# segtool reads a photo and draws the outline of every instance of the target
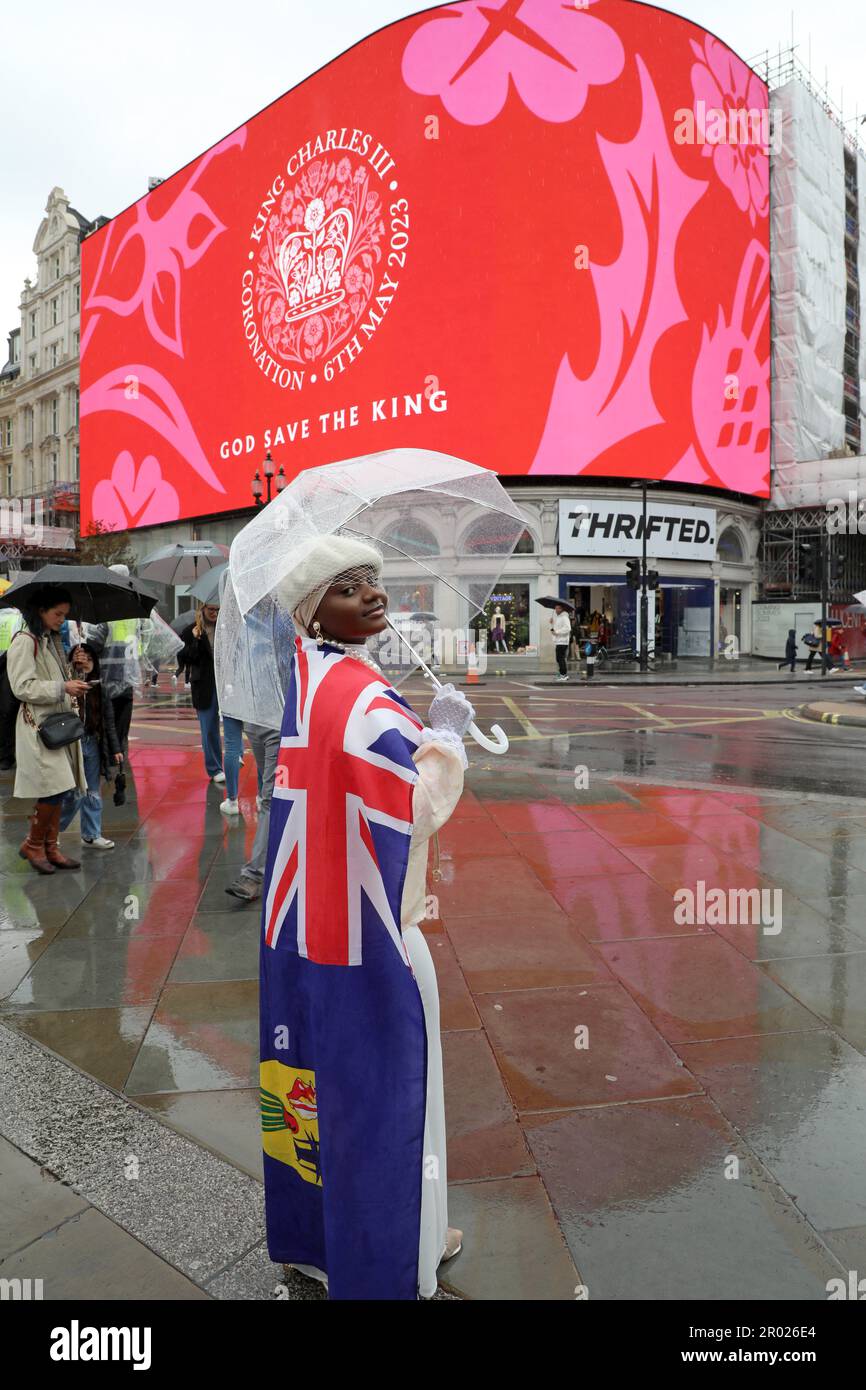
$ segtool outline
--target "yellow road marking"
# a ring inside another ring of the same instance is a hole
[[[527,738],[539,738],[544,737],[537,729],[522,711],[515,701],[508,697],[502,697],[502,702],[517,720],[523,729]]]

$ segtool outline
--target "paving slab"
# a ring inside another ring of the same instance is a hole
[[[162,1092],[218,1090],[258,1086],[258,981],[230,981],[165,985],[125,1088],[128,1095]]]
[[[0,1279],[41,1278],[44,1300],[67,1302],[88,1301],[208,1301],[210,1295],[97,1210],[89,1208],[0,1262]]]
[[[461,1253],[439,1268],[440,1284],[468,1299],[520,1301],[573,1301],[581,1280],[559,1230],[542,1183],[534,1176],[456,1185],[449,1188],[449,1223],[464,1231],[464,1246]]]
[[[647,1017],[670,1043],[710,1038],[821,1028],[820,1019],[768,978],[764,972],[726,942],[713,935],[603,943],[596,948]]]
[[[96,1079],[117,1090],[123,1089],[154,1011],[151,1004],[139,1007],[100,1009],[76,1009],[3,1015],[4,1025],[26,1034],[34,1040]]]
[[[526,1118],[527,1137],[572,1255],[588,1287],[590,1300],[733,1300],[826,1300],[826,1282],[841,1272],[836,1261],[778,1184],[773,1182],[708,1098],[691,1096],[659,1103],[620,1105]]]
[[[0,1137],[0,1261],[4,1260],[71,1217],[87,1208],[87,1202],[6,1140]]]
[[[477,996],[480,1013],[505,1083],[517,1109],[522,1112],[557,1109],[686,1094],[701,1089],[685,1066],[623,989],[614,983],[578,989],[573,988],[494,993]]]
[[[866,1058],[831,1032],[826,1030],[682,1045],[679,1051],[720,1110],[817,1229],[866,1226],[866,1184],[863,1179],[863,1136],[866,1131]]]

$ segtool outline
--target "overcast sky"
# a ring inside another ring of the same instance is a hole
[[[351,44],[385,24],[425,8],[422,0],[259,0],[149,0],[143,5],[126,5],[114,0],[38,0],[33,4],[0,0],[0,122],[3,169],[0,197],[0,363],[5,359],[5,334],[20,323],[19,298],[25,276],[34,274],[33,242],[50,188],[59,184],[84,216],[114,215],[146,191],[148,175],[167,176]],[[801,57],[823,81],[826,68],[836,102],[844,90],[845,114],[866,113],[866,17],[855,0],[823,0],[817,5],[800,0],[674,0],[667,7],[714,31],[745,58],[791,43],[792,27]]]

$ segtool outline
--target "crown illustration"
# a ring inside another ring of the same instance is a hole
[[[349,208],[339,208],[326,217],[324,201],[315,197],[306,208],[303,227],[286,236],[278,251],[277,266],[284,288],[288,307],[285,322],[294,322],[314,313],[329,309],[345,298],[345,289],[342,282],[346,259],[352,236],[353,218]]]

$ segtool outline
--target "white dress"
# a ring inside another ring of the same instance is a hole
[[[432,956],[418,923],[425,918],[427,869],[429,840],[447,822],[463,791],[463,767],[459,755],[449,747],[433,743],[421,744],[414,756],[419,775],[413,794],[413,832],[401,906],[401,924],[405,945],[422,1000],[427,1038],[427,1075],[418,1276],[420,1297],[431,1298],[437,1289],[437,1269],[444,1252],[447,1234],[447,1168],[443,1073],[438,988]],[[292,1267],[327,1284],[327,1276],[315,1267],[297,1264]]]

